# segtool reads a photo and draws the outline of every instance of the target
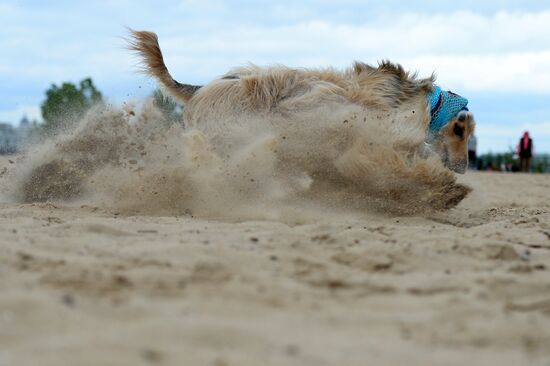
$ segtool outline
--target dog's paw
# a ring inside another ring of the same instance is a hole
[[[471,188],[465,185],[461,184],[454,183],[445,187],[439,192],[434,195],[430,203],[432,207],[439,210],[452,208],[459,204],[472,190]]]

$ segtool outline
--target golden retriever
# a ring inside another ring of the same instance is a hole
[[[184,104],[184,117],[187,127],[199,129],[209,140],[219,157],[229,157],[241,148],[263,136],[274,141],[274,149],[282,169],[299,169],[314,179],[341,180],[378,198],[402,202],[409,207],[422,205],[438,209],[453,207],[466,196],[471,188],[457,183],[452,170],[463,174],[467,165],[467,141],[475,126],[473,115],[465,109],[449,117],[436,131],[432,128],[434,104],[430,105],[430,97],[436,89],[434,76],[422,79],[405,71],[402,66],[386,61],[375,67],[357,61],[350,69],[342,71],[331,69],[298,69],[283,67],[258,67],[253,65],[234,69],[204,86],[182,84],[173,79],[165,65],[156,34],[144,31],[131,31],[130,48],[138,53],[143,59],[146,72],[157,78],[165,89]]]

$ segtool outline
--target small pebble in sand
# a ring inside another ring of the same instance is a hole
[[[32,255],[22,252],[18,252],[17,255],[18,255],[20,260],[23,261],[29,261],[33,259],[34,259]]]
[[[76,303],[75,299],[74,298],[71,294],[64,294],[61,299],[62,303],[70,307],[74,307]]]
[[[290,356],[297,356],[300,352],[300,350],[298,346],[294,344],[290,344],[285,347],[285,349],[286,353]]]
[[[141,352],[141,356],[142,356],[144,360],[150,363],[156,363],[161,362],[163,358],[162,354],[158,351],[153,349],[143,349]]]
[[[137,230],[138,233],[153,234],[157,234],[158,232],[157,230],[143,229],[139,230]]]

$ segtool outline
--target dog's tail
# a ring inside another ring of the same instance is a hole
[[[164,88],[175,97],[185,102],[189,100],[201,86],[182,84],[173,79],[168,70],[164,62],[162,53],[158,42],[158,38],[156,34],[152,32],[142,31],[136,31],[129,29],[131,37],[128,41],[130,49],[137,52],[143,58],[144,72],[157,78]]]

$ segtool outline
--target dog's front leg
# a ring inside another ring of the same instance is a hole
[[[428,209],[448,209],[457,205],[472,190],[467,186],[457,183],[455,175],[448,169],[444,167],[436,157],[423,158],[418,155],[405,152],[400,152],[388,147],[365,145],[356,145],[340,157],[336,163],[337,169],[347,182],[363,193],[388,209],[406,213],[412,213]]]

